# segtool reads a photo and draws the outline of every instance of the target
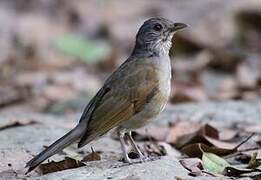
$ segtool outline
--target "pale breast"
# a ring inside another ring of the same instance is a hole
[[[126,129],[134,129],[139,128],[143,126],[153,119],[161,112],[162,112],[167,102],[170,95],[171,87],[171,69],[170,62],[169,58],[166,58],[162,59],[152,59],[151,64],[155,69],[155,78],[157,78],[159,82],[157,89],[153,95],[148,101],[143,108],[143,110],[139,112],[132,117],[127,121],[122,124],[121,126]]]

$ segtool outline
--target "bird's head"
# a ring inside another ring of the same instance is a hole
[[[140,28],[136,36],[136,44],[135,48],[137,51],[137,48],[142,51],[150,51],[150,53],[153,53],[157,55],[168,54],[172,44],[171,45],[171,40],[175,32],[184,28],[188,26],[187,25],[183,23],[175,23],[169,20],[162,18],[151,18],[144,22],[144,23]]]

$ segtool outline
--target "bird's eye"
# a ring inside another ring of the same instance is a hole
[[[158,24],[154,25],[153,29],[156,31],[161,31],[163,27],[162,26],[161,24]]]

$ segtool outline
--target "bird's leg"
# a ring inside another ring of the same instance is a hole
[[[121,148],[123,152],[124,157],[124,161],[128,163],[131,163],[131,160],[128,156],[127,148],[125,143],[124,138],[125,133],[120,131],[118,128],[117,133],[118,135],[120,140]]]
[[[130,141],[132,146],[133,146],[134,149],[139,155],[140,160],[144,160],[145,158],[145,157],[138,147],[133,138],[132,139],[131,131],[130,131],[126,133],[127,136]]]

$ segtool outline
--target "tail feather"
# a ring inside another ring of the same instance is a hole
[[[82,136],[83,132],[83,128],[82,128],[78,126],[72,130],[62,137],[52,144],[46,149],[40,153],[32,159],[26,164],[26,167],[29,167],[28,172],[27,170],[26,174],[33,170],[35,168],[41,163],[46,160],[46,159],[59,152],[74,142],[78,140]]]

